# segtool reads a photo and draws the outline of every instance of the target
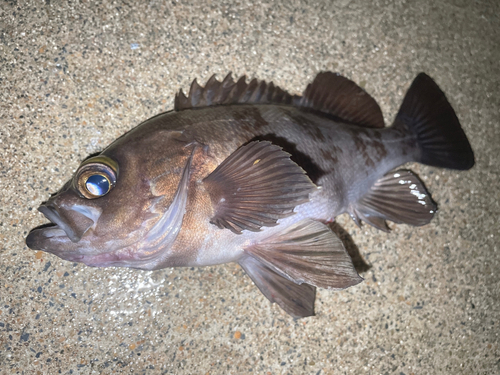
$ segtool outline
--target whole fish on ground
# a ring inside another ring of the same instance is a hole
[[[174,110],[149,119],[119,138],[98,155],[83,161],[71,180],[38,209],[53,223],[32,230],[25,241],[29,248],[49,252],[67,260],[98,267],[129,267],[147,270],[184,266],[201,266],[238,262],[266,297],[294,317],[314,315],[315,288],[344,289],[362,282],[341,242],[326,224],[342,213],[349,213],[356,223],[363,221],[381,230],[389,230],[385,220],[417,226],[429,223],[436,211],[436,206],[418,177],[408,170],[393,170],[398,166],[411,161],[439,167],[466,170],[474,165],[473,151],[448,100],[433,80],[423,73],[419,74],[410,87],[392,126],[386,128],[380,108],[373,98],[353,82],[337,74],[323,71],[307,87],[302,96],[291,95],[271,83],[241,78],[235,82],[230,74],[221,82],[212,77],[203,88],[194,81],[187,97],[181,90],[176,97]]]

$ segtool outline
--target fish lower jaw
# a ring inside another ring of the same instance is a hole
[[[71,253],[63,254],[54,254],[66,260],[82,263],[88,266],[95,267],[125,267],[148,270],[154,269],[157,262],[158,256],[141,257],[133,250],[122,249],[115,251],[92,255],[93,254],[69,254]]]
[[[46,227],[44,231],[43,232],[43,236],[47,238],[63,237],[67,238],[68,237],[65,231],[58,224],[54,224],[54,226]]]
[[[50,223],[41,227],[36,228],[29,233],[26,239],[26,244],[30,249],[35,250],[40,250],[45,251],[51,253],[56,253],[50,250],[61,246],[61,244],[72,243],[66,233],[59,225]]]

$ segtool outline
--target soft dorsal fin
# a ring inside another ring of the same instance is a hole
[[[235,83],[230,72],[222,82],[218,81],[214,75],[209,79],[204,88],[198,84],[196,78],[192,83],[187,98],[181,89],[175,98],[174,111],[180,111],[185,109],[198,108],[218,105],[241,104],[290,104],[299,97],[291,95],[285,91],[271,83],[267,83],[253,78],[249,83],[246,83],[246,76],[242,76]]]
[[[308,85],[302,96],[292,95],[273,84],[253,79],[246,84],[246,76],[242,76],[235,83],[230,72],[221,83],[214,75],[209,79],[204,87],[200,86],[195,79],[192,83],[187,97],[182,90],[176,95],[174,109],[175,111],[219,105],[242,104],[275,104],[290,105],[314,110],[360,126],[375,128],[381,128],[385,127],[382,113],[376,101],[360,87],[350,80],[338,74],[329,72],[321,72],[316,77],[314,81]]]
[[[365,91],[354,82],[336,73],[328,72],[321,72],[316,77],[312,83],[308,85],[304,92],[302,97],[294,98],[294,105],[301,107],[313,109],[320,112],[325,113],[357,125],[372,128],[381,128],[385,127],[382,113],[380,108],[376,101]]]

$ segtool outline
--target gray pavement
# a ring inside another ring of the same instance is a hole
[[[5,374],[144,374],[166,373],[181,374],[500,374],[499,324],[500,310],[499,200],[500,126],[500,1],[313,1],[259,2],[242,1],[60,2],[5,1],[0,6],[0,373]],[[315,317],[295,321],[265,299],[239,266],[233,264],[195,269],[170,269],[148,272],[125,269],[95,269],[27,249],[24,239],[30,229],[47,221],[35,209],[68,179],[81,161],[148,117],[172,108],[174,95],[180,87],[186,91],[194,77],[204,83],[214,72],[221,78],[228,72],[268,80],[293,93],[300,93],[318,71],[337,71],[362,85],[380,104],[387,122],[391,124],[411,80],[422,70],[434,78],[450,99],[476,154],[476,167],[465,173],[415,165],[408,166],[420,175],[440,208],[431,224],[417,229],[395,224],[388,235],[364,225],[360,230],[344,214],[337,222],[350,235],[370,269],[362,274],[366,281],[343,292],[319,290]]]

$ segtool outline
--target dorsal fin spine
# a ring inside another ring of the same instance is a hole
[[[318,74],[313,82],[308,85],[302,96],[292,95],[270,82],[260,81],[255,78],[246,84],[246,76],[241,76],[235,84],[230,72],[221,83],[212,75],[204,87],[200,86],[195,78],[192,83],[187,97],[181,90],[176,96],[174,111],[178,111],[186,109],[199,108],[217,105],[246,104],[274,104],[289,105],[312,110],[361,126],[375,128],[384,127],[383,117],[380,108],[373,98],[353,82],[338,74],[329,72],[323,72]]]

